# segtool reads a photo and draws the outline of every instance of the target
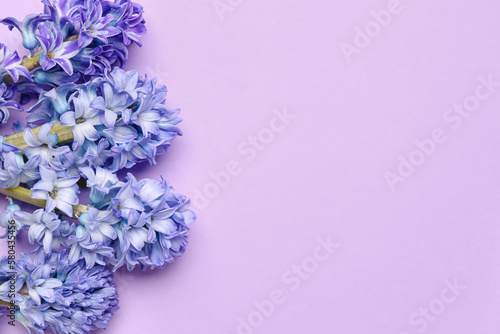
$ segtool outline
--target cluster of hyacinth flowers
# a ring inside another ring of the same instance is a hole
[[[176,193],[164,178],[138,180],[130,173],[121,181],[116,172],[147,162],[154,165],[156,156],[168,150],[173,139],[180,135],[178,110],[168,109],[165,104],[167,90],[153,79],[123,69],[128,59],[128,46],[139,41],[146,31],[142,6],[127,0],[43,0],[44,12],[27,16],[22,22],[10,17],[0,22],[19,31],[29,55],[21,59],[17,51],[12,52],[0,43],[0,121],[5,124],[11,110],[23,110],[23,105],[31,100],[37,100],[28,110],[27,124],[14,123],[15,134],[0,138],[0,193],[8,196],[9,204],[0,217],[0,226],[6,229],[3,239],[27,231],[29,243],[35,247],[31,254],[21,254],[15,262],[15,276],[12,275],[12,261],[7,257],[0,258],[0,317],[14,304],[15,319],[20,322],[31,332],[42,333],[49,329],[56,333],[88,333],[93,330],[106,328],[111,317],[118,308],[118,294],[111,273],[124,265],[130,271],[139,265],[143,270],[163,267],[184,253],[187,243],[187,232],[196,215],[189,209],[190,202],[185,196]],[[39,207],[35,210],[23,211],[14,199]],[[87,204],[80,203],[82,196],[88,196]],[[15,281],[15,293],[12,299],[12,281]],[[14,224],[14,232],[8,229]]]

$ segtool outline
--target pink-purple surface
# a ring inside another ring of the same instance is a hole
[[[194,198],[198,219],[191,232],[190,246],[184,257],[161,271],[117,274],[122,306],[105,333],[248,334],[252,333],[433,334],[500,334],[500,130],[500,32],[499,6],[496,1],[443,0],[359,1],[335,0],[295,1],[206,0],[176,1],[140,0],[145,9],[149,32],[143,41],[144,47],[131,49],[129,68],[156,76],[169,87],[168,105],[182,108],[184,136],[176,140],[170,152],[158,159],[158,166],[134,168],[137,177],[157,177],[163,173],[177,190]],[[20,17],[40,9],[37,0],[2,1],[1,16]],[[13,47],[20,42],[2,27],[0,38]],[[0,333],[26,333],[19,325],[14,330],[0,319]],[[6,253],[5,241],[0,241],[0,253]]]

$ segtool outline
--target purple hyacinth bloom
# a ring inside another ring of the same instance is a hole
[[[8,86],[4,83],[0,83],[0,123],[6,123],[10,115],[9,109],[15,109],[21,111],[23,109],[19,103],[14,100],[16,94],[15,90]]]
[[[94,169],[90,167],[80,167],[80,172],[87,180],[87,187],[95,189],[103,193],[108,194],[111,187],[118,183],[118,179],[116,175],[110,171],[101,167],[97,167]]]
[[[116,15],[116,26],[122,31],[123,44],[128,45],[132,42],[134,42],[141,46],[140,39],[147,31],[143,17],[143,9],[141,5],[132,2],[128,0],[116,0],[117,5],[118,4],[122,6]]]
[[[16,319],[31,332],[42,334],[49,330],[57,334],[67,334],[71,333],[86,334],[94,330],[106,328],[112,316],[118,309],[118,295],[116,287],[112,282],[112,273],[104,266],[97,266],[87,270],[82,260],[74,264],[70,263],[67,249],[59,254],[54,253],[46,257],[43,252],[38,252],[33,260],[23,253],[16,264],[18,274],[16,278],[16,298],[18,309],[16,313]],[[2,268],[8,263],[6,257],[0,259],[0,283],[2,283]],[[28,289],[29,297],[20,294],[19,291],[25,283]],[[6,276],[5,281],[11,278]]]
[[[113,225],[118,237],[112,244],[116,254],[115,270],[125,264],[130,271],[139,264],[143,267],[160,268],[183,254],[187,244],[187,234],[190,224],[196,219],[195,215],[189,208],[190,202],[185,196],[174,193],[174,189],[167,184],[165,180],[160,181],[147,179],[138,181],[129,173],[127,182],[119,184],[113,187],[108,196],[111,207],[117,217],[121,218],[120,222]]]
[[[56,249],[57,243],[53,246],[54,234],[61,224],[61,221],[58,215],[53,212],[47,212],[43,209],[39,209],[31,214],[21,211],[14,212],[14,218],[24,226],[28,226],[29,228],[28,235],[29,241],[32,245],[36,242],[42,244],[46,254],[49,254]]]
[[[28,79],[28,80],[32,80],[30,74],[26,68],[21,65],[21,59],[16,50],[11,54],[8,47],[1,43],[0,44],[0,75],[2,78],[6,75],[8,75],[12,78],[14,82],[18,82],[20,75]]]
[[[73,149],[76,150],[84,143],[86,139],[93,141],[99,140],[100,136],[95,127],[96,126],[102,124],[100,110],[91,107],[91,102],[88,95],[84,90],[80,90],[77,97],[73,97],[71,101],[73,103],[75,111],[69,111],[61,115],[61,125],[72,127],[74,136]]]
[[[35,156],[31,158],[25,163],[21,155],[13,152],[7,152],[3,158],[3,168],[0,168],[0,187],[7,188],[13,188],[18,186],[22,183],[28,183],[39,178],[38,165],[39,167],[41,159],[40,156]]]
[[[85,225],[80,225],[75,229],[75,234],[68,237],[67,244],[71,248],[68,256],[68,260],[71,265],[81,260],[84,260],[87,269],[90,269],[96,265],[106,265],[108,261],[114,257],[114,253],[113,248],[107,246],[101,242],[93,242],[90,231]],[[93,231],[95,237],[102,236],[104,235],[99,231]]]
[[[119,191],[111,201],[113,210],[118,218],[119,217],[128,218],[129,214],[134,211],[136,212],[140,211],[144,211],[144,205],[142,204],[140,199],[135,196],[133,186],[133,180],[128,180],[130,181],[123,185]]]
[[[173,139],[183,134],[177,126],[180,121],[178,108],[171,110],[164,105],[167,91],[166,86],[156,86],[156,80],[136,79],[136,72],[126,72],[120,69],[116,69],[104,78],[96,78],[85,84],[79,85],[64,85],[42,95],[39,102],[30,110],[31,114],[28,118],[30,126],[39,125],[49,121],[61,120],[61,125],[72,126],[74,135],[73,150],[78,158],[68,159],[68,163],[77,167],[88,166],[102,166],[114,171],[124,168],[130,168],[140,162],[147,161],[152,165],[156,164],[155,157],[168,149]],[[94,142],[98,142],[97,147]]]
[[[71,177],[64,173],[62,173],[60,178],[55,171],[45,166],[41,165],[40,168],[40,174],[41,180],[36,183],[32,188],[31,197],[35,199],[47,200],[46,209],[48,211],[52,211],[57,208],[70,217],[73,216],[73,205],[80,203],[77,195],[79,192],[79,186],[75,183],[79,180],[79,176]]]
[[[57,134],[49,133],[53,125],[52,123],[47,123],[42,125],[36,136],[31,128],[25,128],[23,136],[27,146],[24,150],[25,155],[30,159],[36,156],[40,156],[41,160],[41,164],[49,166],[55,170],[60,171],[66,169],[62,162],[61,157],[69,152],[70,148],[66,146],[56,147],[58,141]]]
[[[115,67],[112,72],[106,72],[106,78],[113,87],[117,93],[125,93],[129,95],[133,100],[136,100],[139,93],[146,93],[146,89],[137,85],[138,84],[139,76],[138,72],[134,71],[125,71],[121,68]]]
[[[39,42],[43,52],[39,56],[39,61],[42,69],[46,71],[51,69],[58,65],[70,76],[73,74],[73,67],[70,59],[77,55],[80,51],[77,41],[64,41],[62,33],[57,28],[53,28],[51,32],[44,24],[39,27],[40,35],[35,36]]]
[[[139,104],[139,108],[133,113],[130,118],[131,122],[137,125],[141,128],[142,132],[145,137],[149,137],[150,133],[157,135],[159,134],[159,127],[157,123],[162,117],[161,111],[155,108],[156,102],[153,95],[148,97],[141,97]]]
[[[103,15],[103,10],[101,2],[95,1],[89,11],[80,10],[81,28],[79,32],[78,44],[80,49],[84,48],[91,44],[95,38],[105,44],[109,43],[107,38],[120,34],[121,30],[109,24],[116,18],[112,14]]]
[[[79,220],[89,234],[90,238],[92,242],[97,243],[103,244],[107,241],[115,240],[117,237],[116,231],[112,226],[120,221],[120,219],[114,216],[113,212],[108,210],[104,211],[100,211],[92,207],[88,207],[88,213],[84,213],[80,216]]]
[[[115,125],[117,118],[123,114],[121,113],[129,107],[132,103],[132,100],[128,94],[122,93],[115,93],[113,88],[109,83],[104,83],[102,88],[103,96],[99,96],[92,101],[91,106],[92,107],[99,110],[103,112],[101,118],[103,123],[106,127],[111,128]]]

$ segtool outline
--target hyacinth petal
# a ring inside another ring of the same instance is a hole
[[[80,250],[78,244],[74,243],[76,244],[73,244],[70,250],[68,258],[69,262],[69,264],[74,264],[79,260],[80,254]]]
[[[60,58],[55,58],[54,61],[57,64],[70,76],[73,75],[73,68],[72,64],[68,59]]]
[[[29,295],[37,305],[40,305],[41,303],[41,299],[39,295],[36,290],[32,289],[31,288],[28,292]]]
[[[80,127],[74,127],[73,130],[74,139],[72,147],[74,151],[75,150],[82,146],[85,141],[85,137]]]
[[[54,188],[52,183],[48,181],[44,181],[42,180],[38,182],[32,187],[32,190],[31,197],[37,199],[45,199],[46,195],[46,194],[40,197],[39,196],[40,192],[38,190],[45,192],[49,192],[53,190]],[[37,196],[39,197],[35,197],[36,196]]]
[[[78,41],[78,45],[79,49],[82,49],[92,43],[93,39],[93,38],[86,33],[81,33],[79,36]]]
[[[116,126],[113,128],[104,130],[104,133],[106,133],[110,139],[119,144],[128,143],[137,138],[138,134],[136,130],[134,128],[125,126]]]
[[[96,109],[102,110],[106,109],[104,98],[102,96],[98,96],[91,102],[90,107]]]
[[[28,234],[30,243],[34,243],[35,240],[39,240],[41,238],[42,234],[45,230],[45,226],[42,224],[34,223],[36,224],[31,225],[29,229],[29,233]]]
[[[69,177],[57,179],[54,183],[56,188],[64,188],[69,187],[76,184],[80,178],[77,176],[73,177]]]
[[[52,232],[48,231],[47,231],[44,236],[43,243],[43,247],[46,254],[49,254],[52,250],[52,246],[53,236]]]
[[[171,219],[167,219],[165,220],[154,220],[151,226],[152,229],[164,234],[168,235],[172,233],[172,232],[176,230],[176,225]]]
[[[55,302],[54,290],[44,287],[41,286],[36,288],[36,291],[39,296],[44,299],[48,302],[52,303]]]
[[[73,206],[70,204],[66,202],[62,201],[57,201],[56,207],[59,209],[68,216],[71,217],[73,216]]]
[[[81,125],[80,123],[81,130],[85,138],[90,139],[88,140],[96,141],[101,138],[99,134],[92,124],[86,123],[82,123]]]
[[[125,208],[134,209],[139,211],[143,211],[144,209],[144,207],[142,203],[138,200],[134,198],[126,198],[120,202],[121,206],[121,207]]]
[[[34,147],[42,145],[42,144],[34,134],[31,128],[26,128],[23,133],[23,137],[27,145]]]
[[[75,121],[75,112],[69,111],[61,115],[60,119],[61,125],[66,126],[73,126],[76,124]]]
[[[50,142],[49,133],[53,126],[53,124],[51,123],[47,123],[43,125],[42,125],[40,129],[37,134],[38,140],[37,140],[39,144],[37,146],[42,144],[49,144]]]
[[[193,223],[196,219],[196,215],[193,211],[189,210],[183,212],[184,216],[185,223],[189,225],[189,224]]]
[[[78,46],[78,42],[76,41],[67,41],[62,44],[62,48],[57,52],[56,51],[56,56],[60,57],[64,57],[64,58],[69,60],[70,59],[77,55],[80,51],[81,50]]]
[[[99,231],[104,235],[113,240],[117,238],[117,234],[116,231],[111,225],[107,224],[103,224],[99,227]]]
[[[46,196],[46,208],[45,206],[46,211],[53,211],[57,206],[58,202],[53,199],[52,197],[48,196]]]
[[[62,282],[58,279],[54,278],[48,278],[50,279],[46,279],[42,285],[43,287],[51,289],[56,288],[62,286]]]
[[[114,127],[117,119],[117,114],[111,110],[107,109],[106,109],[102,117],[102,120],[106,127],[110,128]]]
[[[127,232],[128,238],[133,247],[138,251],[141,251],[145,244],[145,240],[147,239],[147,232],[146,230],[141,228],[142,229],[132,229]]]
[[[41,165],[40,168],[40,174],[43,181],[46,181],[54,183],[57,179],[57,175],[55,171],[46,167],[46,166]]]

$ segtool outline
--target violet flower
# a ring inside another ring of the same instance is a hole
[[[80,203],[77,195],[80,189],[76,183],[79,179],[79,177],[68,177],[65,173],[61,172],[60,178],[55,171],[42,165],[40,167],[40,174],[41,180],[36,183],[32,188],[31,197],[35,199],[41,199],[47,201],[45,209],[51,211],[57,208],[70,217],[73,217],[73,205]]]
[[[74,111],[68,111],[61,116],[61,124],[65,126],[71,126],[73,129],[74,138],[73,149],[77,149],[79,147],[87,140],[95,141],[99,139],[100,136],[95,128],[95,126],[102,124],[101,120],[101,116],[98,109],[92,108],[88,95],[84,90],[80,90],[77,97],[73,97],[71,100],[74,106]]]
[[[65,169],[65,167],[62,162],[61,157],[69,152],[70,150],[68,146],[54,147],[58,144],[58,139],[57,135],[53,133],[49,133],[53,125],[52,123],[46,123],[41,127],[36,136],[31,128],[25,128],[23,136],[27,146],[24,150],[24,152],[29,159],[31,159],[36,156],[40,156],[40,163],[48,166],[57,171],[61,171]]]
[[[68,251],[64,250],[59,254],[54,253],[49,256],[40,251],[33,260],[29,256],[22,254],[16,265],[18,273],[16,280],[16,298],[18,309],[15,315],[17,320],[31,332],[42,334],[51,329],[55,334],[67,334],[72,333],[87,334],[91,331],[106,328],[112,316],[118,309],[118,296],[116,287],[112,282],[112,274],[106,267],[97,265],[90,269],[86,269],[83,261],[71,264],[68,257]],[[2,283],[2,268],[7,265],[8,259],[4,256],[0,261],[0,283]],[[23,284],[28,288],[29,298],[19,293]],[[8,301],[8,299],[0,295],[1,300]]]
[[[105,44],[109,43],[107,37],[112,37],[120,34],[121,30],[109,24],[116,18],[111,14],[103,15],[103,10],[101,2],[95,1],[88,12],[80,9],[80,20],[81,28],[79,32],[78,43],[79,48],[81,49],[91,44],[95,38]]]
[[[61,221],[58,215],[53,212],[47,212],[43,209],[39,209],[31,214],[21,211],[16,211],[14,214],[14,218],[24,226],[29,227],[28,236],[30,244],[41,243],[46,254],[50,254],[54,250],[58,250],[53,246],[54,234],[61,224]]]
[[[11,77],[14,82],[17,82],[21,76],[25,77],[31,80],[31,76],[26,68],[21,65],[21,59],[18,55],[17,50],[11,53],[8,47],[1,43],[0,44],[0,77],[3,79],[7,74]]]
[[[0,83],[0,123],[6,123],[10,115],[9,109],[14,109],[20,111],[24,110],[19,103],[14,100],[16,93],[15,89],[6,85],[5,83]]]
[[[70,76],[73,74],[73,67],[70,59],[72,58],[80,52],[77,41],[64,41],[62,33],[57,28],[53,28],[50,30],[44,24],[39,26],[40,35],[36,35],[37,40],[39,41],[42,52],[39,56],[39,61],[42,69],[46,71],[51,69],[58,65]]]
[[[25,163],[22,156],[19,153],[9,152],[3,155],[3,166],[0,170],[0,187],[5,188],[13,188],[18,186],[22,183],[29,183],[39,178],[38,166],[40,165],[41,160],[40,156],[34,156]]]

